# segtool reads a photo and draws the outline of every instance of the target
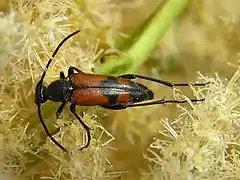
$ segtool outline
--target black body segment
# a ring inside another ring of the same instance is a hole
[[[43,96],[48,99],[55,102],[59,102],[68,101],[68,100],[71,95],[73,91],[73,88],[70,81],[64,79],[60,79],[60,80],[53,81],[50,85],[45,88],[43,92]]]

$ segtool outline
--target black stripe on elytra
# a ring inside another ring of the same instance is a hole
[[[108,99],[109,104],[116,104],[117,102],[118,95],[114,94],[111,93],[112,89],[108,87],[117,88],[119,84],[116,78],[114,77],[109,76],[106,80],[102,80],[100,84],[100,87],[102,95],[107,97]]]

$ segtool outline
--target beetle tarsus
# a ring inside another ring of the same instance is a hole
[[[84,128],[86,130],[87,136],[87,142],[85,146],[84,146],[79,150],[83,150],[83,149],[88,147],[90,144],[91,139],[90,128],[89,129],[88,124],[87,126],[77,114],[76,111],[76,106],[75,104],[71,104],[70,106],[70,110],[78,120]]]

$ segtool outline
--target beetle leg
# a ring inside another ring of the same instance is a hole
[[[186,103],[189,101],[185,100],[170,100],[160,99],[162,100],[157,100],[144,103],[141,103],[131,104],[124,106],[127,108],[129,107],[146,106],[160,104],[169,104],[167,103],[178,104]],[[204,101],[204,99],[190,99],[191,102],[199,102]]]
[[[63,71],[61,71],[60,74],[60,79],[65,79],[65,76]]]
[[[63,102],[58,109],[56,113],[57,120],[58,118],[59,120],[59,115],[62,113],[63,109],[67,102],[68,101],[64,102]]]
[[[136,78],[135,75],[131,74],[127,74],[123,75],[117,77],[128,79],[135,79]]]
[[[147,80],[159,83],[169,87],[180,86],[204,86],[208,84],[209,84],[209,82],[203,83],[171,83],[171,82],[158,79],[146,76],[139,75],[133,74],[127,74],[125,75],[124,75],[118,77],[129,79],[133,79],[138,78]]]
[[[79,73],[85,73],[83,72],[77,68],[73,66],[70,66],[68,70],[68,75],[74,74],[74,70],[75,71]]]
[[[108,109],[115,110],[120,110],[125,109],[129,107],[133,107],[146,106],[159,104],[163,104],[164,105],[169,103],[176,104],[186,103],[189,101],[185,100],[166,100],[163,98],[164,99],[152,101],[143,103],[139,103],[124,105],[102,105],[101,107]],[[204,101],[204,99],[190,99],[191,102],[199,102]]]
[[[101,105],[101,107],[112,110],[121,110],[126,108],[126,106],[124,105]]]
[[[86,130],[87,134],[87,141],[86,145],[81,148],[82,151],[83,149],[88,147],[90,143],[91,139],[90,129],[82,120],[77,114],[76,111],[76,106],[75,104],[71,104],[70,106],[70,110],[78,120],[84,128]]]
[[[116,52],[110,52],[108,53],[104,53],[100,58],[100,62],[103,63],[105,62],[106,58],[107,57],[115,55],[115,56],[119,56],[120,55]]]

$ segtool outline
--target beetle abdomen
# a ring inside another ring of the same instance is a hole
[[[75,104],[80,105],[87,106],[98,105],[117,104],[126,104],[130,99],[129,93],[125,92],[121,89],[105,88],[82,88],[84,89],[78,88],[73,91],[70,101]]]
[[[73,85],[74,89],[73,93],[72,93],[70,101],[75,104],[80,105],[84,105],[88,106],[93,105],[108,105],[127,104],[131,104],[136,102],[140,102],[146,100],[153,99],[153,94],[146,86],[139,84],[127,79],[122,78],[118,78],[111,76],[96,75],[88,74],[78,74],[71,75],[70,79]]]

